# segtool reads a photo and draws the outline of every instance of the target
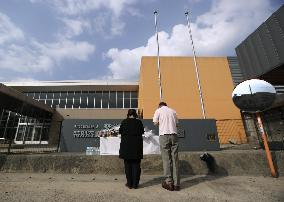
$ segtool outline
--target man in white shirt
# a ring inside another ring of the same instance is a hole
[[[166,178],[164,182],[162,183],[162,187],[168,190],[173,191],[173,190],[178,191],[180,190],[180,181],[178,159],[178,144],[177,129],[178,119],[176,113],[173,109],[169,108],[165,102],[161,102],[158,109],[154,113],[153,121],[155,125],[159,125],[159,139],[162,158],[163,164],[164,174]]]

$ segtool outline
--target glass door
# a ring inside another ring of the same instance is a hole
[[[46,130],[47,125],[32,123],[20,123],[19,122],[18,127],[15,137],[15,143],[18,144],[48,144],[48,140],[46,137],[48,133],[48,130]]]

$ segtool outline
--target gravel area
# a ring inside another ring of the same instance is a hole
[[[150,175],[145,175],[141,177],[141,181],[139,189],[129,189],[124,186],[126,178],[122,175],[102,175],[50,174],[46,173],[42,174],[28,173],[0,173],[0,202],[13,201],[29,202],[38,201],[42,202],[46,201],[50,202],[63,201],[69,202],[108,201],[119,202],[130,201],[147,201],[151,202],[156,201],[162,202],[171,201],[177,201],[181,202],[190,201],[206,202],[215,201],[247,201],[251,202],[255,201],[259,202],[284,201],[284,177],[277,178],[265,177],[239,176],[183,176],[181,183],[181,190],[172,192],[166,190],[161,187],[162,176]]]

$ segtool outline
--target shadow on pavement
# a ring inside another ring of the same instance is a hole
[[[224,175],[208,175],[204,176],[200,176],[195,178],[194,177],[193,175],[192,178],[188,180],[184,181],[182,181],[181,185],[181,189],[185,189],[196,185],[199,184],[203,183],[204,182],[212,181],[220,178],[227,177]]]
[[[139,183],[139,187],[140,187],[142,188],[156,185],[161,184],[164,179],[164,178],[162,175],[161,177],[157,177],[150,180],[146,182],[144,182],[140,184]]]
[[[206,163],[207,169],[207,174],[204,176],[202,176],[184,181],[181,182],[181,186],[182,188],[186,188],[201,183],[205,181],[209,181],[228,176],[228,173],[226,169],[222,167],[217,165],[215,159],[212,155],[208,153],[204,153],[204,154],[200,156],[200,160]],[[183,178],[188,178],[189,175],[192,176],[195,174],[191,166],[187,161],[181,160],[179,161],[180,167],[179,165],[180,170],[180,174],[187,176]],[[152,179],[152,180],[145,182],[141,184],[140,185],[141,189],[143,187],[153,186],[159,184],[161,184],[164,179],[163,175],[162,177],[157,177]]]

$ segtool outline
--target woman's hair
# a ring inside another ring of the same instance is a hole
[[[136,117],[138,116],[135,109],[129,109],[127,114],[127,118],[130,118],[128,117],[133,116],[134,118],[138,118]]]

